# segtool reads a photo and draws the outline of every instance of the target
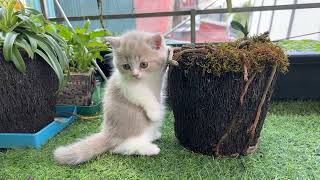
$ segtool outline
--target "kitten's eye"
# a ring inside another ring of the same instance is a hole
[[[146,62],[141,62],[140,65],[140,67],[144,69],[148,67],[148,63]]]
[[[129,70],[130,69],[130,65],[128,64],[123,64],[122,66],[124,70]]]

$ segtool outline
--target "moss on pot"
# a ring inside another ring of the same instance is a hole
[[[229,72],[244,72],[246,71],[250,74],[256,72],[261,72],[265,69],[266,65],[277,65],[279,71],[283,73],[288,72],[288,58],[280,47],[271,42],[266,33],[248,38],[243,38],[233,42],[222,43],[216,46],[212,44],[189,46],[184,46],[175,50],[175,54],[173,59],[179,62],[183,62],[181,66],[187,73],[191,66],[197,65],[201,67],[203,72],[219,76],[224,73]]]

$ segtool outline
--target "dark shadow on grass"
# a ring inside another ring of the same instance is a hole
[[[4,153],[7,152],[8,149],[0,148],[0,153]]]

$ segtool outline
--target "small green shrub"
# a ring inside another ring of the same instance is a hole
[[[103,42],[102,38],[110,35],[110,32],[104,29],[99,29],[92,31],[89,30],[90,24],[89,20],[84,24],[83,28],[77,27],[74,31],[70,28],[62,24],[56,24],[54,27],[56,32],[66,40],[69,48],[70,68],[71,71],[80,72],[85,72],[92,68],[92,59],[98,59],[102,60],[104,58],[100,54],[100,52],[109,50],[109,46],[104,42]]]

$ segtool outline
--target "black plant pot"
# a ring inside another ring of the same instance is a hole
[[[18,71],[14,65],[5,61],[1,53],[0,56],[0,129],[0,133],[35,133],[50,123],[54,120],[56,99],[56,92],[58,89],[58,80],[55,73],[51,68],[41,57],[37,57],[33,60],[29,59],[25,53],[21,53],[26,63],[27,72],[24,74]]]
[[[179,67],[170,67],[168,77],[168,93],[175,120],[174,124],[175,134],[178,139],[183,146],[193,151],[209,155],[224,156],[233,156],[244,155],[255,151],[259,140],[260,134],[268,108],[273,89],[278,73],[276,73],[268,90],[267,85],[271,75],[271,67],[261,73],[257,73],[251,84],[248,87],[243,103],[239,102],[246,83],[243,79],[243,74],[230,72],[222,74],[220,77],[209,74],[203,74],[202,69],[198,66],[191,67],[186,75],[182,62]],[[265,90],[266,98],[264,102],[261,100]],[[261,105],[261,110],[260,115],[257,114],[259,105]]]
[[[110,51],[104,51],[100,53],[103,58],[104,56],[104,59],[102,60],[97,60],[97,63],[98,65],[101,69],[107,78],[109,78],[111,75],[113,70],[112,57],[112,52]],[[97,72],[96,76],[98,77],[100,76],[99,72]]]
[[[320,53],[310,52],[289,52],[288,56],[290,64],[289,71],[286,75],[280,75],[276,84],[274,94],[272,99],[277,100],[309,100],[307,99],[320,100]]]

